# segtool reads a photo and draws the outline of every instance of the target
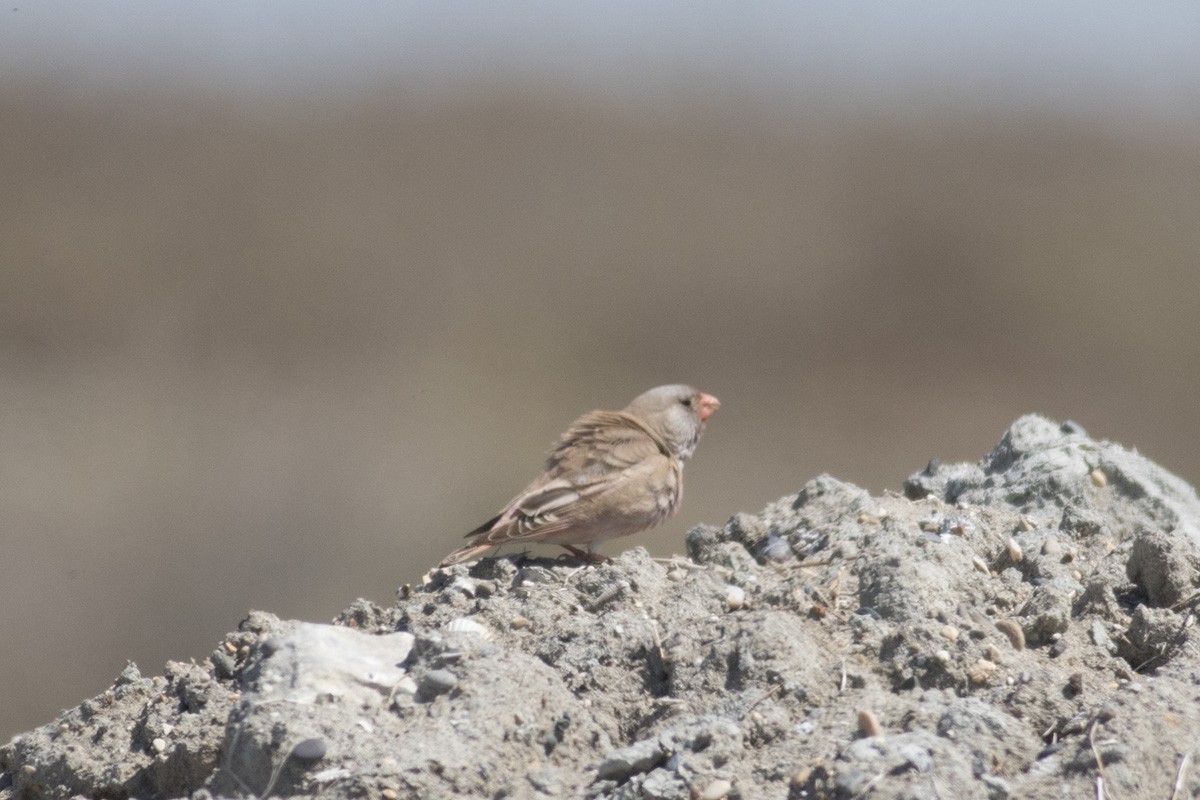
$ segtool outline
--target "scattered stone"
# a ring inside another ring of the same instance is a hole
[[[985,685],[997,671],[998,666],[989,660],[980,658],[976,661],[968,671],[968,676],[971,682],[978,685]]]
[[[420,692],[431,697],[437,696],[450,691],[458,685],[458,678],[453,672],[443,669],[436,669],[423,674],[418,683]]]
[[[1142,531],[1135,537],[1126,567],[1126,574],[1146,596],[1153,607],[1169,607],[1190,596],[1196,592],[1198,581],[1197,557],[1194,549],[1179,544],[1178,537],[1173,537],[1159,531]]]
[[[1009,557],[1012,562],[1017,563],[1021,562],[1023,560],[1024,556],[1023,550],[1020,544],[1013,538],[1009,538],[1007,542],[1007,548]]]
[[[1005,634],[1014,650],[1020,651],[1024,650],[1026,641],[1024,632],[1021,626],[1013,620],[999,620],[995,624],[996,628]]]
[[[859,711],[857,715],[859,732],[863,737],[872,737],[882,735],[882,728],[876,716],[872,711],[863,709]]]
[[[613,751],[604,758],[597,769],[597,777],[602,780],[607,779],[625,780],[633,775],[647,772],[663,763],[667,757],[659,740],[655,738],[641,741],[629,746]]]
[[[697,800],[721,800],[729,795],[733,785],[730,781],[722,779],[717,779],[708,784],[699,794]]]
[[[314,762],[322,759],[326,756],[327,750],[327,744],[323,739],[317,738],[308,738],[296,744],[292,750],[292,756],[298,760],[304,762]]]

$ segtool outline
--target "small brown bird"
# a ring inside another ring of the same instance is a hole
[[[719,408],[718,398],[685,385],[665,385],[644,392],[621,411],[593,411],[579,418],[569,427],[548,457],[542,474],[497,515],[466,535],[467,544],[444,558],[442,566],[458,563],[505,544],[535,542],[557,544],[589,562],[603,559],[594,552],[600,541],[635,533],[660,523],[677,510],[682,496],[682,470],[685,461],[691,456],[710,416]]]

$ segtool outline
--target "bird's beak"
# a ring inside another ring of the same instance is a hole
[[[720,401],[714,396],[704,393],[700,393],[699,404],[699,413],[700,419],[703,423],[716,412],[720,406]]]

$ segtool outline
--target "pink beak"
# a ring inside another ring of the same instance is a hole
[[[699,399],[699,415],[702,422],[706,422],[720,407],[720,401],[714,396],[701,392]]]

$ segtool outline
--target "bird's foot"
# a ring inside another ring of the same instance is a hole
[[[589,550],[585,550],[566,544],[560,544],[560,546],[567,550],[578,559],[591,564],[608,564],[612,563],[612,559],[603,555]]]

